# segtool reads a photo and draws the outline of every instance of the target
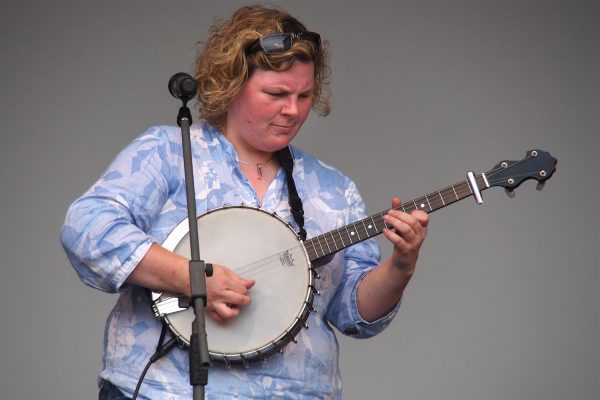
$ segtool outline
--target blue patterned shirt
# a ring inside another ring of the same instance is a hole
[[[187,217],[180,128],[162,126],[149,129],[124,149],[95,184],[70,206],[61,234],[61,240],[71,263],[85,284],[107,292],[119,293],[118,301],[107,319],[105,334],[103,367],[100,377],[114,384],[131,397],[144,367],[155,350],[161,329],[161,322],[154,316],[147,291],[124,282],[154,242],[161,244],[176,225]],[[318,270],[322,278],[314,282],[321,294],[313,300],[317,312],[311,313],[308,320],[309,329],[302,329],[295,343],[288,344],[281,354],[274,354],[265,361],[253,363],[247,368],[240,366],[228,367],[216,364],[210,367],[206,399],[267,398],[308,399],[341,398],[341,381],[338,364],[338,345],[332,326],[350,337],[365,338],[377,334],[387,326],[397,311],[398,306],[380,320],[370,323],[362,319],[357,309],[356,290],[363,276],[379,263],[379,248],[373,239],[356,244],[339,252]],[[265,194],[261,205],[251,184],[240,171],[234,147],[218,130],[205,123],[192,125],[191,134],[197,210],[199,215],[221,206],[243,204],[274,212],[295,226],[289,209],[286,180],[281,168]],[[365,206],[353,182],[338,171],[296,148],[291,148],[294,159],[294,179],[305,210],[305,226],[309,238],[365,217]],[[138,398],[151,399],[192,399],[192,389],[189,383],[188,351],[177,347],[150,367]]]

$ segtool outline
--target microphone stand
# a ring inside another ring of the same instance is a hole
[[[190,383],[193,387],[193,400],[204,399],[204,389],[208,382],[208,370],[210,363],[205,325],[205,316],[204,309],[207,300],[206,289],[206,276],[212,276],[212,264],[206,264],[200,259],[193,172],[190,133],[190,127],[192,119],[190,111],[187,105],[187,100],[182,99],[183,104],[179,111],[177,122],[181,129],[182,135],[183,155],[189,227],[189,233],[191,256],[189,263],[189,268],[191,295],[188,306],[193,306],[195,318],[192,324],[192,331],[189,349]]]

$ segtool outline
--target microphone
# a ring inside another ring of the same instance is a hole
[[[169,81],[168,84],[169,93],[174,97],[181,100],[186,103],[190,100],[196,96],[197,90],[197,82],[188,74],[183,72],[179,72],[172,76]]]

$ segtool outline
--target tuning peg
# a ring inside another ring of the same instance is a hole
[[[515,197],[515,193],[514,190],[505,189],[505,192],[509,198],[513,198]]]
[[[545,182],[538,182],[537,187],[536,185],[536,190],[541,191],[542,191],[545,185]]]

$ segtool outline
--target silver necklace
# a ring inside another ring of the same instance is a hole
[[[270,158],[270,159],[264,162],[260,163],[248,162],[241,160],[238,158],[236,158],[238,163],[245,165],[251,165],[256,167],[258,176],[260,178],[262,178],[263,174],[262,173],[262,166],[266,165],[272,161],[273,157]]]

